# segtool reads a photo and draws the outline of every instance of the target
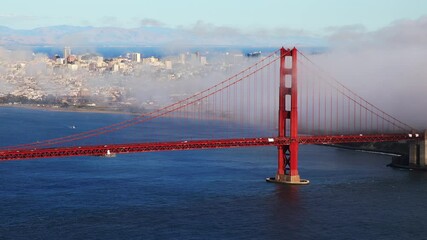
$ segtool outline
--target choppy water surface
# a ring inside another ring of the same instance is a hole
[[[300,151],[300,175],[312,182],[307,186],[288,186],[265,183],[264,178],[274,175],[276,164],[276,150],[272,148],[254,148],[151,153],[120,155],[115,158],[83,157],[0,162],[0,239],[273,239],[424,239],[427,235],[424,224],[427,220],[427,173],[396,170],[384,166],[391,161],[388,156],[317,146],[301,146]],[[3,146],[32,140],[39,137],[68,133],[71,125],[78,123],[78,127],[90,129],[95,123],[94,118],[114,122],[127,117],[120,115],[50,112],[8,108],[0,108],[0,142]],[[45,133],[37,130],[45,128]],[[171,132],[165,128],[165,134]]]

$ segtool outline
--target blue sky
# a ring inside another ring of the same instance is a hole
[[[369,30],[375,30],[386,26],[392,22],[401,19],[415,19],[427,14],[427,0],[299,0],[149,0],[120,0],[116,1],[82,0],[63,1],[53,0],[40,0],[36,1],[20,0],[2,0],[0,12],[0,25],[21,29],[28,29],[37,27],[57,25],[98,26],[111,26],[131,28],[140,26],[141,22],[170,27],[190,27],[199,21],[217,26],[226,26],[244,30],[285,28],[320,33],[326,28],[333,26],[355,25],[356,24],[365,26]]]

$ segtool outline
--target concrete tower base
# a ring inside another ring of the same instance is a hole
[[[406,164],[404,161],[399,161],[399,159],[396,160],[398,161],[394,161],[388,166],[407,169],[416,170],[420,170],[427,171],[427,142],[426,140],[427,132],[426,130],[423,137],[418,140],[414,140],[409,143],[409,160]]]
[[[274,177],[266,178],[266,181],[272,183],[284,184],[295,185],[305,185],[309,184],[309,180],[305,179],[301,179],[299,175],[296,175],[292,176],[284,174],[285,175],[280,174],[276,174],[276,177]]]

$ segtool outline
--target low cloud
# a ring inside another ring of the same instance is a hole
[[[346,25],[348,26],[330,27],[325,29],[327,34],[329,34],[328,39],[333,43],[338,44],[343,43],[348,44],[352,42],[358,41],[356,42],[366,41],[367,33],[367,32],[366,28],[362,25]]]
[[[165,24],[158,20],[150,18],[145,18],[140,21],[140,26],[143,27],[161,27],[165,26]]]
[[[427,15],[415,20],[400,20],[393,23],[391,25],[373,33],[373,38],[388,44],[388,45],[398,47],[412,47],[427,48],[426,44],[427,42]]]
[[[427,46],[427,16],[412,20],[400,20],[392,23],[388,26],[375,31],[367,31],[363,26],[357,25],[331,28],[327,29],[330,51],[324,55],[313,56],[315,61],[339,80],[360,95],[390,114],[419,129],[427,129],[427,107],[424,106],[427,101],[427,95],[425,91],[427,87],[427,70],[426,66]]]
[[[208,43],[206,44],[231,45],[242,46],[246,45],[259,46],[272,46],[279,47],[283,45],[290,46],[290,45],[315,46],[324,45],[324,41],[320,39],[320,37],[301,29],[282,28],[268,29],[256,29],[246,30],[225,26],[220,26],[202,21],[198,21],[190,27],[180,27],[196,38],[198,38],[199,44]]]
[[[414,20],[404,19],[396,21],[385,27],[375,31],[369,31],[362,25],[355,25],[335,27],[330,27],[324,30],[327,32],[326,38],[329,40],[333,47],[340,46],[348,47],[350,45],[357,44],[356,48],[360,46],[364,47],[385,48],[395,47],[398,48],[414,48],[412,47],[426,48],[427,36],[427,15]]]

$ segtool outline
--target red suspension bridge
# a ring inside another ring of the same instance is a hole
[[[242,71],[204,90],[169,105],[115,124],[92,129],[75,134],[37,141],[31,143],[0,147],[0,161],[73,156],[101,156],[125,153],[163,151],[266,146],[275,146],[278,150],[278,169],[275,177],[268,181],[287,183],[303,184],[309,182],[300,178],[298,170],[298,144],[329,144],[359,142],[390,142],[406,140],[421,140],[425,137],[415,129],[391,116],[355,93],[324,72],[305,55],[296,49],[286,49],[282,48],[254,63]],[[136,142],[117,143],[113,134],[118,131],[130,131],[130,134],[143,136],[143,140]],[[164,136],[155,133],[157,128],[169,128],[170,135]],[[213,123],[221,127],[212,128]],[[183,129],[191,130],[186,133]]]

